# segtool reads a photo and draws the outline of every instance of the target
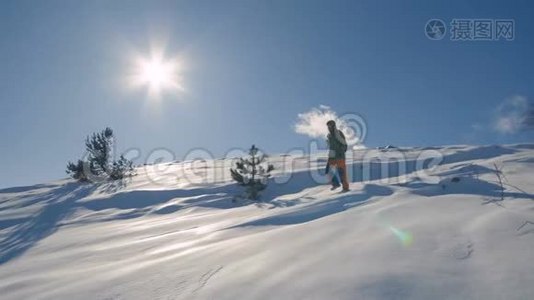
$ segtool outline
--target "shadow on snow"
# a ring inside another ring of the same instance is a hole
[[[237,225],[227,228],[227,229],[251,226],[288,225],[300,224],[308,222],[334,214],[344,211],[350,208],[364,204],[373,196],[387,196],[392,194],[393,190],[387,187],[371,184],[367,184],[361,193],[355,194],[351,193],[342,195],[331,200],[323,201],[306,206],[301,209],[296,211],[274,216],[271,216],[248,222]]]

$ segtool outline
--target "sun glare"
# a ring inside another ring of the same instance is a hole
[[[160,97],[163,92],[169,91],[184,90],[179,79],[179,65],[177,60],[165,60],[162,55],[153,55],[149,58],[137,58],[136,69],[133,80],[134,85],[139,86],[146,86],[148,89],[148,93],[150,97]]]

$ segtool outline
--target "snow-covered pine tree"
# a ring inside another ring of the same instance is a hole
[[[113,162],[110,174],[109,175],[110,179],[114,180],[126,178],[124,177],[130,177],[135,175],[135,171],[133,167],[133,162],[127,159],[122,155],[121,155],[119,159],[119,160]]]
[[[67,168],[66,173],[70,175],[72,178],[82,182],[88,180],[84,171],[84,164],[88,164],[87,163],[81,160],[79,160],[75,163],[69,161],[67,165]]]
[[[249,151],[249,156],[240,158],[235,164],[235,168],[231,168],[230,170],[232,178],[241,185],[246,186],[245,193],[247,199],[257,200],[259,197],[259,192],[265,189],[267,185],[267,180],[270,176],[270,172],[274,169],[273,165],[268,163],[266,160],[267,156],[264,154],[259,155],[258,153],[259,149],[253,144]]]
[[[87,137],[85,142],[88,153],[88,157],[87,158],[89,162],[91,171],[93,175],[99,176],[108,173],[111,167],[110,157],[114,139],[113,132],[111,128],[107,127],[102,131],[98,133],[94,133],[90,136]]]
[[[87,136],[85,143],[87,152],[84,160],[78,160],[77,163],[68,162],[66,171],[71,177],[80,181],[91,181],[112,180],[121,179],[127,177],[134,176],[135,173],[132,162],[121,155],[119,160],[113,160],[112,156],[112,152],[114,145],[114,137],[113,130],[108,127],[100,132]]]

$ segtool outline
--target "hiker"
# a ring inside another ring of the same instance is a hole
[[[334,120],[327,121],[328,133],[327,139],[329,150],[327,166],[327,174],[330,169],[334,170],[333,174],[330,179],[332,186],[331,190],[334,190],[340,186],[340,185],[336,178],[338,174],[339,175],[343,188],[343,192],[349,191],[349,186],[347,178],[347,174],[345,158],[345,153],[348,147],[344,134],[337,128]]]

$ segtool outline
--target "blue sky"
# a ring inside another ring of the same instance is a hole
[[[365,144],[370,147],[388,144],[400,145],[485,144],[527,142],[532,141],[532,131],[498,132],[493,127],[501,106],[515,96],[530,102],[534,97],[534,23],[532,16],[534,5],[527,1],[345,1],[5,1],[0,2],[0,88],[1,186],[25,185],[64,177],[66,160],[74,160],[82,156],[84,136],[110,125],[116,132],[119,149],[139,148],[144,159],[152,149],[163,147],[172,150],[180,160],[190,149],[202,147],[221,157],[229,149],[257,144],[270,153],[280,153],[296,147],[306,147],[309,137],[294,132],[297,115],[323,104],[340,114],[354,111],[366,119],[368,131]],[[148,99],[144,89],[130,89],[124,82],[135,54],[148,56],[153,44],[164,45],[166,57],[178,57],[183,63],[183,92],[165,93],[159,100]],[[448,23],[454,18],[515,19],[515,41],[476,42],[472,41],[429,40],[424,33],[426,21],[437,17]]]

